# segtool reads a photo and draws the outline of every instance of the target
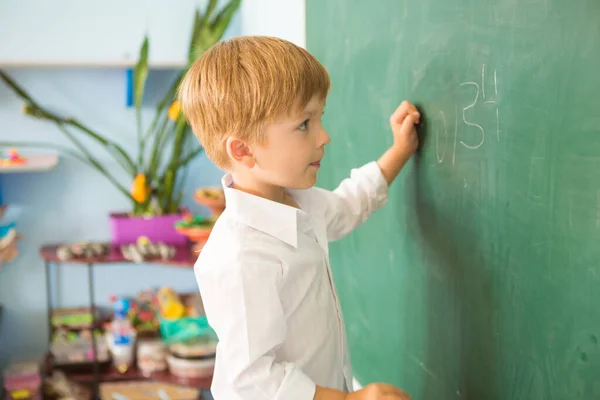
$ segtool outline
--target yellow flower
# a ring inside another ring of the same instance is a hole
[[[138,173],[134,179],[132,184],[131,191],[131,195],[136,202],[140,203],[144,203],[150,194],[151,190],[150,186],[148,185],[146,177],[143,173]]]
[[[168,111],[168,118],[173,121],[177,120],[181,111],[181,105],[179,101],[180,100],[175,100],[170,107]]]

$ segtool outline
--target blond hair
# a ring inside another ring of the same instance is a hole
[[[263,143],[263,125],[284,112],[287,116],[299,109],[303,109],[314,96],[326,97],[330,87],[330,79],[326,70],[308,51],[285,40],[271,37],[255,36],[241,36],[217,43],[194,62],[185,76],[179,89],[179,98],[183,112],[197,137],[211,160],[220,167],[226,169],[231,165],[225,149],[225,140],[232,135],[251,142]]]

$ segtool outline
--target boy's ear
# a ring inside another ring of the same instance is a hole
[[[229,137],[226,141],[226,150],[231,160],[236,164],[241,164],[248,168],[252,168],[255,164],[255,159],[249,146],[244,141],[234,137]]]

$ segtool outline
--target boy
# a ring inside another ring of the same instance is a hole
[[[212,390],[215,400],[310,400],[409,399],[408,395],[390,385],[374,384],[352,394],[352,375],[343,318],[332,279],[328,256],[328,242],[344,237],[387,201],[388,187],[418,146],[415,126],[419,121],[419,112],[408,102],[403,102],[390,118],[395,143],[381,158],[358,169],[333,192],[313,188],[330,137],[320,123],[330,83],[328,73],[320,63],[304,49],[277,38],[246,36],[220,42],[204,53],[191,67],[181,85],[179,96],[183,111],[209,157],[228,172],[223,179],[227,207],[215,226],[194,268],[209,322],[219,338]]]

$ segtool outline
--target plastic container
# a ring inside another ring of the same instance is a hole
[[[7,393],[7,400],[42,400],[41,387],[42,380],[39,371],[39,367],[38,363],[28,362],[26,363],[14,363],[10,365],[5,369],[3,374],[4,378],[4,387]]]
[[[214,371],[215,359],[213,358],[198,360],[190,360],[177,358],[170,354],[167,358],[170,374],[183,378],[202,378],[211,377]]]
[[[209,325],[206,316],[200,316],[196,317],[185,317],[174,320],[159,318],[161,335],[167,344],[176,342],[187,341],[199,337],[210,335],[215,335],[213,330]]]
[[[106,341],[112,357],[113,364],[117,370],[122,374],[126,373],[133,364],[134,363],[135,343],[135,337],[133,337],[127,341],[117,340],[116,342],[111,332],[110,331],[106,333]]]
[[[169,352],[174,356],[180,359],[197,360],[210,358],[214,358],[216,353],[217,341],[213,336],[206,336],[198,338],[185,342],[180,342],[174,343],[169,346]]]
[[[166,359],[167,353],[165,345],[163,341],[159,339],[142,339],[138,342],[137,355],[137,364],[138,368],[144,375],[148,376],[154,372],[167,370],[167,364]]]

